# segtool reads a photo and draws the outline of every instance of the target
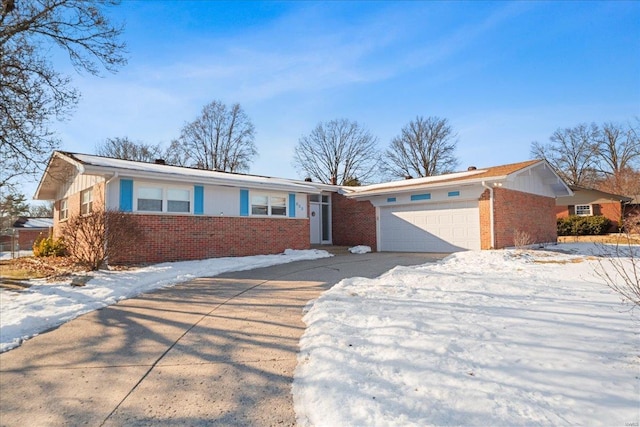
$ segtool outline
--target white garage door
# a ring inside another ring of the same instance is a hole
[[[430,203],[421,203],[406,205],[381,207],[379,216],[380,246],[382,251],[425,252],[450,252],[471,249],[480,249],[480,229],[478,201],[468,201],[466,202]]]

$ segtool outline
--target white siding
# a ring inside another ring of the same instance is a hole
[[[75,177],[65,184],[59,187],[59,192],[56,198],[58,200],[65,198],[91,187],[106,180],[102,177],[91,175],[75,175]]]

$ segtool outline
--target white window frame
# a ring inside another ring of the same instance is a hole
[[[134,212],[138,212],[148,214],[173,214],[182,215],[193,214],[194,200],[194,192],[192,186],[178,185],[169,185],[150,182],[142,182],[134,181],[134,196],[133,205]],[[161,200],[161,210],[142,210],[138,209],[141,189],[156,189],[161,191],[161,199],[150,199],[153,200]],[[188,202],[188,211],[173,211],[169,210],[169,201],[181,201]],[[177,200],[169,199],[170,190],[186,191],[188,194],[188,200]]]
[[[290,208],[288,205],[288,193],[271,193],[259,192],[253,193],[253,191],[250,195],[249,211],[251,216],[268,217],[274,217],[287,218]],[[254,206],[259,207],[266,207],[266,214],[262,214],[254,213]],[[266,198],[267,205],[254,203],[254,198]],[[278,204],[274,204],[274,199],[284,199],[284,205]],[[284,212],[274,214],[274,208],[284,208]]]
[[[593,214],[593,210],[592,205],[588,204],[584,205],[575,205],[574,207],[575,215],[580,216],[592,216]],[[588,213],[587,213],[583,211],[588,210]],[[579,214],[579,210],[581,211]]]
[[[69,199],[65,198],[60,200],[59,217],[59,221],[63,221],[68,219],[68,200]]]
[[[80,191],[80,211],[81,215],[87,215],[91,213],[93,209],[93,187]],[[88,195],[88,200],[85,200],[85,195]]]

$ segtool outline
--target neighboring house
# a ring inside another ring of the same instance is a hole
[[[629,202],[625,204],[624,209],[624,213],[625,217],[628,217],[632,215],[640,215],[640,194],[633,196]]]
[[[286,248],[305,249],[314,244],[354,245],[367,244],[375,250],[441,252],[472,249],[504,248],[513,245],[514,231],[526,231],[535,243],[556,241],[555,197],[571,195],[571,191],[545,161],[532,161],[484,169],[471,168],[466,172],[358,187],[348,187],[293,180],[205,170],[130,161],[56,151],[52,156],[35,195],[36,200],[54,200],[54,233],[60,233],[62,224],[73,215],[89,213],[93,208],[104,208],[129,212],[144,233],[143,241],[110,261],[114,263],[156,262],[226,256],[239,256],[282,252]]]
[[[604,216],[612,222],[608,232],[618,232],[623,217],[624,205],[632,201],[632,199],[624,196],[612,194],[598,190],[575,186],[570,186],[574,194],[573,196],[563,198],[556,200],[556,218],[563,218],[571,215],[586,216],[594,216],[599,215]]]
[[[16,250],[31,250],[36,239],[49,236],[52,231],[53,225],[53,218],[29,217],[20,216],[13,224],[11,228],[5,237],[8,237],[7,246]]]

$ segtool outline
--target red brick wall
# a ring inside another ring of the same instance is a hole
[[[494,188],[494,195],[495,249],[514,246],[514,232],[521,231],[528,233],[534,243],[556,242],[557,238],[556,212],[555,199],[538,195],[500,188]],[[481,229],[491,229],[488,219],[483,217],[481,207],[481,221],[484,219],[485,223],[481,222]],[[480,200],[488,199],[488,191],[487,189]],[[483,249],[487,248],[483,239]]]
[[[332,242],[334,245],[345,246],[366,245],[371,247],[373,251],[377,251],[376,236],[376,216],[375,207],[368,201],[357,201],[352,199],[348,199],[340,194],[332,193]]]
[[[131,218],[138,223],[144,234],[140,243],[131,245],[128,251],[122,252],[118,258],[109,260],[111,264],[142,263],[152,263],[183,260],[191,260],[230,256],[244,256],[281,253],[286,249],[306,249],[310,248],[309,219],[267,218],[170,215],[154,215],[132,214]]]
[[[481,196],[479,200],[480,231],[481,237],[481,249],[492,249],[491,232],[491,206],[490,201],[489,190],[485,190]]]
[[[570,214],[568,208],[568,206],[556,206],[555,210],[556,216],[556,218],[565,218],[569,216]]]
[[[608,203],[596,203],[592,204],[593,215],[603,215],[611,221],[611,225],[608,232],[618,232],[622,216],[622,204],[619,202],[612,202]],[[556,206],[556,218],[564,218],[569,216],[570,214],[568,206]]]
[[[622,221],[622,204],[619,202],[612,202],[610,203],[601,203],[593,206],[594,215],[602,215],[609,219],[611,222],[608,232],[618,232],[620,228]]]
[[[40,237],[47,237],[50,235],[50,231],[45,229],[20,229],[19,232],[19,237],[18,237],[20,249],[23,250],[32,250],[34,241]]]

